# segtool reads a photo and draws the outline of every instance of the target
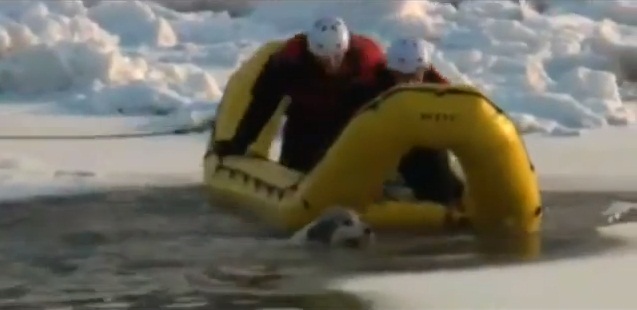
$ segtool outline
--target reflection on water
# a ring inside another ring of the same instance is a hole
[[[536,260],[567,259],[574,256],[593,255],[608,248],[621,245],[620,241],[603,238],[594,229],[607,221],[599,214],[614,200],[635,200],[637,194],[545,194],[545,230],[542,235],[524,240],[477,240],[463,235],[432,238],[421,238],[401,236],[379,236],[379,245],[366,251],[330,250],[312,250],[290,247],[281,239],[274,238],[262,229],[245,220],[207,207],[197,188],[144,188],[126,191],[61,198],[40,199],[22,203],[3,203],[0,209],[0,309],[40,309],[63,305],[73,305],[88,309],[98,307],[104,309],[254,309],[263,308],[338,309],[365,309],[367,305],[354,297],[325,289],[325,283],[334,277],[357,273],[395,271],[470,268],[491,264],[510,264]]]

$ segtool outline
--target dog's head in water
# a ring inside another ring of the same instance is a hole
[[[375,234],[369,226],[361,220],[358,214],[346,208],[339,207],[328,210],[315,220],[297,232],[292,238],[298,243],[320,244],[334,247],[357,248],[365,248],[373,244],[375,238]]]

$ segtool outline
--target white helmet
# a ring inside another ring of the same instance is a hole
[[[417,38],[403,38],[393,41],[387,51],[387,67],[392,70],[398,71],[402,73],[409,74],[415,73],[420,69],[427,67],[430,62],[430,55],[427,49],[427,43],[425,40]]]
[[[313,54],[320,57],[332,58],[335,57],[341,58],[345,54],[349,47],[350,39],[350,33],[343,19],[336,17],[325,17],[315,21],[312,27],[307,34],[308,46],[308,50]]]

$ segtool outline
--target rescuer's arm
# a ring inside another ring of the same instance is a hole
[[[232,155],[241,155],[245,154],[249,145],[253,143],[275,112],[284,95],[285,81],[286,74],[283,62],[279,61],[277,57],[273,57],[265,64],[261,73],[255,82],[250,94],[252,98],[248,105],[247,110],[237,126],[236,132],[232,139],[228,141],[219,141],[215,143],[215,153],[221,156]]]
[[[350,114],[353,114],[371,101],[379,95],[391,87],[393,84],[388,75],[383,64],[376,66],[374,73],[374,78],[356,82],[351,85],[346,94],[344,100],[344,104]]]
[[[359,57],[359,62],[360,70],[359,75],[346,92],[344,100],[345,106],[350,113],[354,113],[385,90],[387,81],[385,69],[386,59],[383,49],[377,42],[365,36],[353,35],[352,45],[357,50]]]

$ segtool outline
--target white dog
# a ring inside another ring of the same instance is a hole
[[[357,213],[345,208],[339,207],[326,210],[321,216],[295,233],[291,238],[291,242],[295,244],[313,244],[352,248],[364,248],[374,243],[375,239],[375,234],[369,226],[361,220]]]

